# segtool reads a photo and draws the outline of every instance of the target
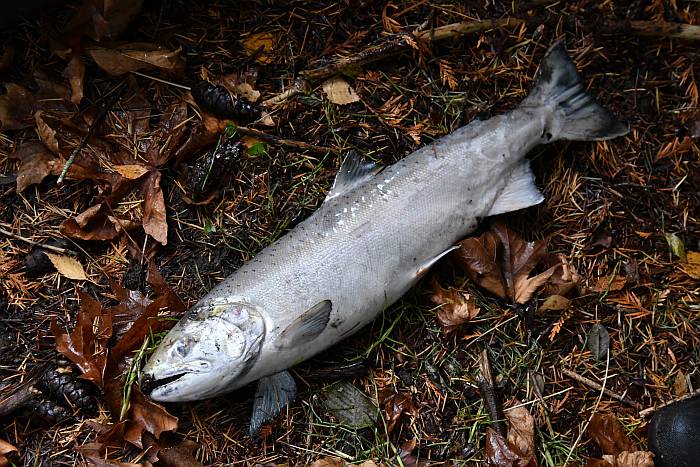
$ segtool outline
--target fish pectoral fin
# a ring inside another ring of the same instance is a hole
[[[333,184],[324,201],[325,202],[353,189],[376,175],[383,168],[371,162],[364,162],[356,152],[352,151],[347,154],[340,167]]]
[[[249,433],[252,437],[258,431],[263,424],[273,419],[288,405],[296,399],[297,391],[296,383],[288,371],[283,371],[263,378],[259,380],[254,400],[252,414],[249,429]]]
[[[327,326],[330,318],[330,314],[332,310],[332,304],[330,300],[323,300],[312,307],[295,320],[285,329],[281,332],[276,345],[279,348],[288,348],[300,345],[304,345],[315,338],[322,333]]]
[[[415,276],[418,278],[422,277],[429,269],[431,267],[438,261],[452,251],[459,248],[459,245],[454,245],[424,263],[416,270]]]
[[[544,197],[535,184],[534,175],[530,167],[529,161],[525,161],[515,167],[509,178],[508,183],[495,201],[490,210],[488,216],[514,211],[536,205],[543,201]]]

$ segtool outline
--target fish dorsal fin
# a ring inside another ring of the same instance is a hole
[[[296,319],[285,329],[280,334],[277,344],[277,348],[288,348],[306,344],[321,334],[328,324],[332,308],[332,304],[330,300],[325,300],[318,303],[309,309]]]
[[[331,189],[328,193],[324,201],[325,202],[351,190],[370,179],[383,168],[371,162],[365,162],[355,151],[350,151],[346,156],[342,162]]]
[[[544,200],[544,197],[535,184],[534,175],[530,167],[529,161],[525,161],[515,167],[509,178],[509,181],[492,206],[488,214],[490,216],[523,209],[538,204]]]
[[[263,424],[277,416],[285,406],[291,403],[296,398],[297,390],[296,384],[292,376],[286,370],[260,379],[258,383],[253,405],[253,412],[251,418],[249,429],[249,434],[252,436],[258,431]]]

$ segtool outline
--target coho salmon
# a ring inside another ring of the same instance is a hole
[[[154,401],[175,402],[210,398],[258,381],[250,429],[252,435],[296,396],[296,384],[287,370],[359,331],[412,287],[431,266],[448,253],[486,217],[539,204],[544,198],[536,186],[526,155],[535,146],[561,140],[603,140],[627,134],[628,128],[595,102],[586,89],[560,41],[548,50],[540,66],[530,95],[514,110],[484,121],[474,121],[414,152],[393,165],[381,168],[353,154],[344,159],[331,189],[319,209],[205,295],[168,333],[142,370],[141,387]]]

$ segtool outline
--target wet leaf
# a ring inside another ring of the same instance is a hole
[[[624,451],[616,455],[604,455],[602,459],[614,467],[654,467],[653,453],[648,451],[640,451],[630,452]]]
[[[446,289],[442,289],[435,278],[432,282],[433,292],[431,299],[434,303],[441,306],[437,312],[436,316],[438,321],[446,332],[450,332],[456,329],[461,325],[474,319],[478,314],[480,309],[469,295],[461,292],[453,288]]]
[[[104,38],[113,38],[120,34],[141,11],[143,0],[85,0],[75,12],[65,29],[64,34],[80,36],[84,35],[98,41]]]
[[[127,43],[112,48],[98,47],[91,47],[86,50],[88,54],[98,66],[111,75],[116,76],[143,69],[156,69],[169,72],[178,72],[184,68],[184,61],[180,55],[182,49],[167,51],[154,44],[144,43]]]
[[[525,457],[531,457],[534,461],[535,457],[535,424],[534,419],[526,407],[518,407],[504,411],[508,424],[508,429],[507,440],[510,445],[515,447]]]
[[[30,92],[23,87],[12,83],[4,83],[6,93],[0,96],[0,128],[3,132],[32,126],[35,122],[31,119],[33,110],[33,98]]]
[[[673,254],[685,263],[686,257],[685,246],[683,240],[675,234],[666,234],[665,237],[668,244]]]
[[[251,34],[241,41],[242,44],[249,56],[255,56],[256,61],[261,64],[268,64],[272,62],[273,57],[272,52],[276,42],[275,36],[268,32],[263,32],[261,33]]]
[[[72,56],[72,57],[63,72],[63,76],[69,80],[71,91],[71,95],[70,99],[73,104],[79,105],[83,96],[83,87],[85,71],[85,65],[80,55],[76,54]]]
[[[128,164],[126,165],[115,165],[114,168],[119,174],[128,179],[138,179],[153,169],[140,164]]]
[[[605,276],[596,278],[592,285],[588,289],[592,292],[598,292],[596,293],[606,292],[604,293],[622,290],[626,284],[626,278],[617,274],[612,276]]]
[[[523,304],[530,300],[536,291],[548,281],[561,266],[558,264],[533,277],[528,276],[535,267],[546,255],[546,241],[526,242],[500,222],[493,224],[490,230],[478,238],[470,238],[462,241],[456,255],[472,280],[493,293],[503,298],[510,298],[513,302]]]
[[[20,160],[20,165],[16,179],[17,187],[17,193],[21,192],[31,185],[41,183],[47,176],[60,174],[64,164],[64,160],[52,154],[43,144],[36,142],[28,142],[18,147],[14,153],[10,155],[11,158]]]
[[[336,76],[323,82],[321,86],[323,91],[331,102],[335,104],[342,105],[358,102],[360,98],[352,87],[340,76]]]
[[[160,186],[161,174],[157,171],[152,171],[144,181],[143,188],[143,227],[145,232],[163,245],[167,244],[168,229],[166,215],[166,209],[163,192]]]
[[[384,414],[387,426],[387,433],[391,433],[401,417],[405,414],[414,417],[418,417],[418,410],[415,406],[411,394],[406,392],[401,392],[397,393],[393,392],[384,398],[382,402],[384,410]]]
[[[322,400],[324,407],[330,412],[342,423],[353,429],[363,428],[375,425],[379,415],[378,408],[363,391],[350,382],[339,382],[327,388],[323,393]]]
[[[9,458],[18,453],[18,449],[12,445],[0,439],[0,467],[4,467],[14,465]]]
[[[600,414],[596,413],[592,418],[588,428],[588,432],[592,438],[599,446],[604,454],[616,456],[624,451],[632,452],[637,451],[630,439],[626,435],[622,426],[618,420],[613,414],[609,413]]]
[[[66,256],[46,251],[45,254],[60,274],[70,279],[77,280],[88,280],[82,265],[76,259]]]
[[[153,434],[157,440],[163,431],[175,431],[178,426],[178,419],[170,414],[160,405],[147,399],[137,387],[132,388],[129,411],[129,422],[123,438],[139,448],[143,448],[142,435],[144,431]]]
[[[486,460],[488,465],[496,467],[537,467],[536,459],[532,456],[524,455],[519,452],[518,448],[511,445],[497,432],[489,427],[486,434],[486,444],[485,448],[486,454]]]
[[[34,115],[37,128],[36,128],[40,139],[44,144],[53,154],[58,155],[60,154],[58,142],[56,138],[56,131],[49,126],[44,119],[43,115],[43,111],[39,110]]]
[[[592,326],[587,338],[587,345],[595,360],[600,361],[605,360],[608,354],[610,341],[609,338],[609,334],[606,328],[598,322]]]
[[[700,252],[688,251],[686,257],[687,262],[682,266],[687,275],[695,279],[700,280]]]

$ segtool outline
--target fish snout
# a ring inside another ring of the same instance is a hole
[[[140,388],[142,392],[146,395],[148,395],[156,388],[157,384],[157,380],[152,374],[144,372],[141,376],[139,383]]]

